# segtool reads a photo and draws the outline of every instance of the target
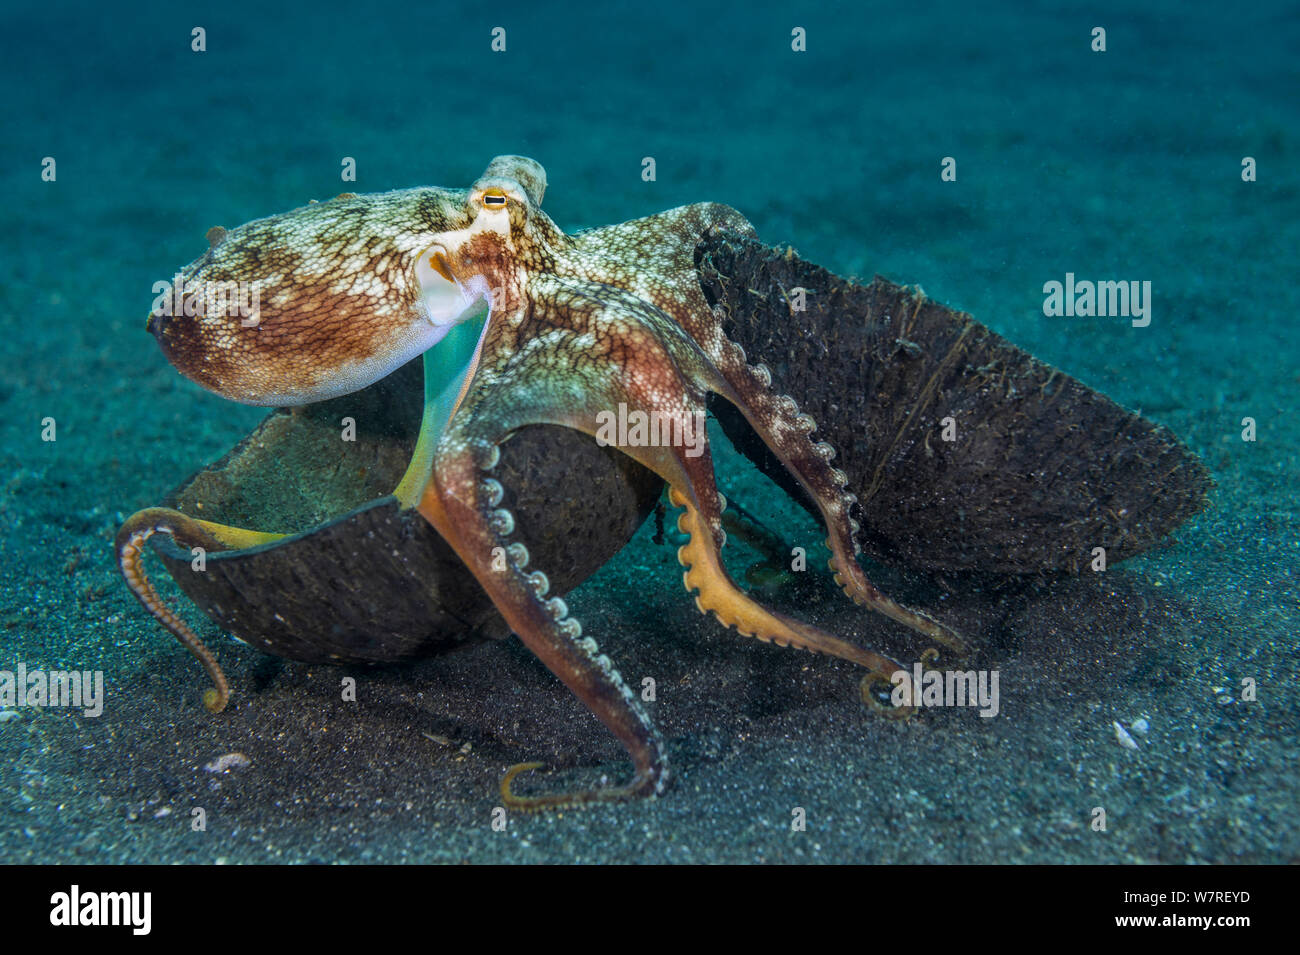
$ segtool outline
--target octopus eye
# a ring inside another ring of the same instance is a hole
[[[504,191],[498,188],[493,188],[485,191],[481,200],[484,207],[490,209],[495,209],[504,208],[507,204],[508,199]]]

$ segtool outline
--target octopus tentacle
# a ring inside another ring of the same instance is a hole
[[[229,700],[229,683],[214,655],[194,632],[164,601],[148,578],[142,562],[144,544],[157,533],[168,534],[185,547],[199,546],[215,551],[255,546],[280,539],[285,535],[253,531],[196,519],[175,510],[164,508],[149,508],[133,514],[121,527],[116,537],[115,548],[120,570],[130,589],[152,616],[170,632],[200,661],[213,685],[203,696],[205,708],[214,714],[224,710]]]
[[[737,407],[767,446],[804,487],[820,511],[828,536],[825,542],[832,554],[828,563],[837,585],[856,603],[880,613],[934,640],[958,658],[970,652],[965,641],[953,630],[920,611],[903,606],[879,591],[869,580],[855,558],[860,551],[856,536],[860,527],[850,514],[857,498],[844,490],[848,476],[831,464],[836,450],[827,442],[813,440],[818,427],[810,415],[801,413],[794,398],[772,392],[770,371],[761,363],[750,366],[742,349],[735,344],[718,359],[716,366],[728,385],[718,393]],[[931,662],[936,654],[928,651]]]
[[[495,415],[499,432],[531,422],[560,424],[600,437],[599,412],[619,407],[661,415],[680,423],[699,422],[692,443],[617,444],[618,448],[669,483],[672,504],[687,509],[677,525],[690,539],[679,553],[688,592],[698,591],[697,606],[747,636],[845,659],[864,667],[885,680],[902,668],[895,661],[764,607],[740,590],[726,570],[720,555],[726,537],[721,523],[726,501],[716,488],[712,458],[704,426],[704,393],[726,387],[692,341],[676,326],[662,323],[665,316],[642,303],[605,288],[586,327],[595,330],[584,352],[571,347],[572,329],[532,336],[529,347],[495,372],[495,389],[508,397],[509,413]],[[600,333],[608,327],[618,327],[620,374],[612,376],[589,356],[606,340]],[[484,403],[475,400],[464,409],[467,419],[480,421],[487,414]],[[575,298],[565,301],[571,315],[579,312]],[[575,296],[578,287],[570,283],[565,290]],[[900,706],[898,716],[911,711]]]
[[[670,486],[670,502],[686,510],[678,519],[678,529],[689,536],[688,543],[679,549],[678,559],[684,568],[683,581],[688,592],[699,591],[695,601],[701,613],[711,613],[726,627],[734,626],[740,634],[785,647],[792,647],[848,660],[871,671],[870,680],[888,683],[892,674],[903,669],[898,663],[883,655],[864,649],[810,625],[764,607],[739,589],[723,564],[720,552],[726,540],[720,526],[726,499],[716,490],[710,457],[706,454],[696,459],[684,458],[680,461],[685,481]],[[908,716],[913,708],[899,707],[887,711],[894,716]]]
[[[750,366],[742,347],[726,338],[721,317],[710,308],[695,273],[693,254],[697,243],[719,230],[753,236],[753,227],[735,210],[717,203],[702,203],[606,229],[579,239],[578,252],[598,242],[601,254],[629,268],[628,284],[636,289],[636,271],[646,268],[645,257],[661,256],[656,269],[678,278],[672,295],[653,296],[674,321],[674,329],[685,330],[700,354],[702,366],[686,372],[690,378],[738,407],[761,438],[806,489],[821,511],[831,555],[829,564],[838,584],[854,602],[880,613],[928,637],[957,658],[969,652],[966,643],[955,631],[920,611],[904,607],[876,589],[855,559],[860,550],[856,537],[859,527],[850,514],[856,499],[844,490],[847,475],[830,464],[835,452],[830,443],[812,440],[817,427],[811,416],[801,414],[793,397],[772,393],[770,371],[760,362]],[[604,268],[617,272],[607,260]]]
[[[636,695],[592,638],[583,636],[581,627],[561,598],[547,598],[549,583],[542,571],[524,572],[530,558],[522,544],[509,540],[516,527],[512,513],[498,506],[502,488],[489,474],[499,458],[499,445],[518,424],[509,418],[497,425],[488,410],[493,402],[478,405],[475,415],[458,416],[439,445],[434,479],[427,487],[417,509],[457,552],[525,645],[618,737],[631,755],[635,771],[632,780],[623,786],[535,796],[519,796],[510,788],[517,775],[540,766],[537,762],[512,766],[501,782],[501,795],[507,807],[523,810],[571,807],[600,802],[612,802],[663,793],[669,777],[664,744]],[[507,554],[504,570],[491,557],[498,546]]]
[[[661,793],[669,779],[663,743],[636,695],[550,590],[545,572],[531,568],[494,471],[501,442],[522,425],[559,424],[599,436],[598,417],[626,407],[695,431],[690,449],[621,437],[611,442],[667,480],[689,542],[678,553],[699,608],[749,636],[850,659],[871,671],[863,686],[871,701],[899,664],[759,605],[735,586],[722,562],[724,500],[716,488],[702,420],[705,398],[714,392],[734,404],[818,504],[827,528],[836,580],[853,599],[929,636],[948,651],[965,649],[955,632],[877,592],[857,564],[853,502],[828,444],[812,440],[817,425],[789,397],[773,394],[765,367],[751,367],[705,299],[697,266],[700,241],[718,229],[754,235],[743,215],[718,203],[700,203],[620,225],[569,236],[540,209],[547,180],[541,165],[524,157],[502,156],[467,190],[419,189],[307,207],[214,236],[209,252],[185,271],[186,286],[280,275],[254,334],[236,334],[233,315],[208,311],[151,317],[149,327],[174,365],[210,390],[245,403],[294,405],[356,390],[425,351],[426,403],[416,450],[395,494],[403,508],[415,507],[451,545],[522,640],[625,745],[635,768],[626,785],[544,796],[517,796],[513,782],[537,763],[517,764],[501,780],[502,797],[511,808],[536,809],[618,800]],[[143,544],[156,532],[213,546],[243,547],[279,539],[155,509],[135,515],[120,532],[116,549],[123,574],[143,605],[203,662],[215,686],[204,699],[211,710],[225,706],[230,690],[214,657],[182,620],[165,607],[142,569]]]

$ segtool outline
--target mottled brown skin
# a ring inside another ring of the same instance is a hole
[[[272,271],[278,291],[254,332],[205,318],[172,318],[153,327],[170,359],[187,375],[225,396],[245,401],[314,394],[343,370],[350,386],[357,360],[393,354],[418,318],[415,255],[434,246],[446,251],[440,264],[458,284],[489,289],[492,306],[469,385],[437,446],[432,476],[417,508],[451,544],[522,640],[625,744],[636,772],[626,786],[546,796],[515,796],[510,787],[515,775],[537,764],[513,767],[501,784],[506,804],[526,810],[659,794],[669,780],[663,743],[637,697],[558,598],[548,598],[549,581],[513,536],[514,517],[499,506],[503,489],[492,476],[502,442],[516,429],[534,423],[560,424],[596,435],[599,414],[620,407],[693,421],[711,392],[734,404],[816,502],[827,528],[836,580],[854,601],[884,613],[959,654],[965,645],[950,629],[879,594],[857,565],[853,503],[829,445],[813,440],[817,426],[790,397],[771,392],[769,372],[725,337],[700,288],[693,257],[698,242],[715,229],[754,235],[750,224],[730,207],[707,202],[576,235],[566,235],[539,209],[546,177],[537,162],[519,157],[499,157],[468,192],[427,189],[337,200],[233,229],[185,274],[207,279],[255,279]],[[887,681],[899,664],[789,617],[767,610],[740,591],[721,564],[723,498],[716,488],[708,444],[693,458],[685,446],[620,448],[666,480],[689,542],[679,550],[687,591],[698,591],[697,605],[744,635],[849,659],[870,670],[869,681]],[[505,568],[492,557],[505,549]]]
[[[421,238],[470,222],[465,191],[424,188],[364,196],[348,194],[229,230],[213,229],[209,251],[179,273],[186,287],[227,282],[256,283],[261,295],[257,325],[245,328],[239,314],[192,316],[151,314],[148,325],[167,357],[181,372],[209,390],[243,403],[263,405],[302,404],[328,394],[355,390],[383,376],[377,373],[356,387],[338,388],[339,381],[352,379],[356,366],[372,360],[385,360],[428,325],[417,309],[419,289],[414,272],[415,259],[430,243]],[[408,358],[423,350],[411,347]]]

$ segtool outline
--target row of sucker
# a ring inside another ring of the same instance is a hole
[[[601,653],[595,639],[584,637],[581,623],[570,615],[566,602],[558,596],[547,599],[550,588],[549,577],[541,570],[524,571],[530,561],[529,549],[521,542],[505,542],[505,538],[514,533],[516,526],[515,518],[508,509],[498,507],[504,492],[501,483],[488,475],[480,480],[480,489],[491,510],[487,516],[488,526],[501,540],[511,568],[521,576],[527,588],[547,614],[556,630],[584,653],[619,691],[626,703],[649,731],[658,763],[662,769],[656,781],[654,795],[659,796],[665,792],[669,781],[666,753],[662,739],[653,726],[638,697],[626,683],[608,655]],[[486,449],[480,441],[475,465],[484,473],[492,471],[500,459],[499,445],[493,443]],[[512,779],[526,768],[538,768],[538,764],[523,764],[511,768],[502,782],[502,792],[507,793]],[[578,808],[598,800],[576,798],[573,802],[558,805],[548,803],[548,808]]]

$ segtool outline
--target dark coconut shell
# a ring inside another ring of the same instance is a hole
[[[421,413],[422,369],[418,360],[364,391],[292,412],[274,412],[234,449],[169,494],[164,504],[199,518],[260,530],[295,533],[270,545],[208,554],[205,572],[192,571],[190,554],[161,534],[150,540],[179,586],[214,622],[243,641],[278,656],[304,661],[386,663],[436,654],[481,638],[506,636],[505,622],[449,545],[415,511],[401,511],[391,493],[408,463]],[[503,445],[497,475],[506,491],[502,503],[516,516],[516,535],[531,552],[530,566],[545,570],[555,593],[566,594],[619,551],[656,505],[663,482],[626,456],[568,428],[538,425],[521,429]],[[355,420],[355,441],[341,439],[347,416]]]
[[[1203,508],[1212,482],[1203,464],[1174,435],[1004,340],[966,315],[929,300],[917,291],[877,277],[867,286],[849,282],[795,256],[737,236],[718,236],[696,250],[706,296],[725,311],[725,331],[749,356],[771,368],[774,390],[791,395],[819,425],[814,440],[828,440],[860,503],[863,549],[873,557],[927,570],[1022,574],[1086,569],[1100,546],[1111,564],[1147,549]],[[810,510],[811,502],[734,409],[719,401],[714,410],[733,444]],[[956,424],[956,442],[941,440],[942,421],[951,416]],[[806,289],[804,311],[793,310],[790,296],[795,288]]]

